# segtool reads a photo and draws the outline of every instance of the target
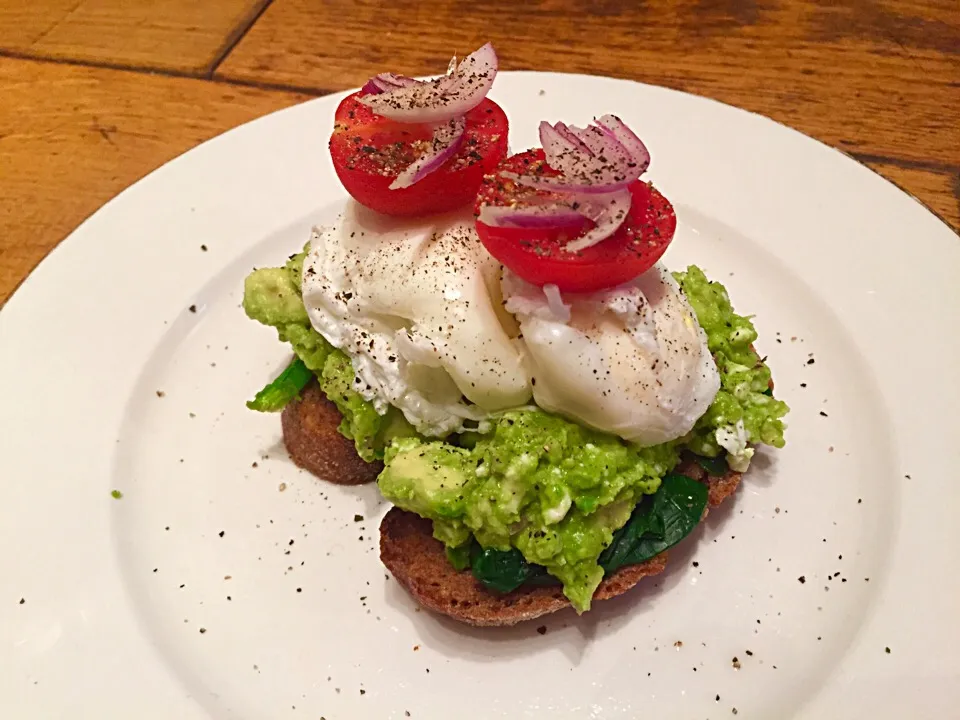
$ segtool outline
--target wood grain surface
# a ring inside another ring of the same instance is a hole
[[[820,0],[678,0],[671,2],[540,0],[435,1],[275,0],[218,70],[225,77],[263,80],[331,91],[360,85],[372,74],[386,69],[411,74],[442,73],[451,54],[469,52],[488,40],[494,41],[505,69],[534,69],[619,76],[702,94],[766,115],[844,150],[908,159],[960,162],[960,32],[957,1],[888,3],[877,0],[841,0],[826,4]]]
[[[22,60],[0,59],[0,179],[0,305],[27,274],[66,235],[110,198],[152,170],[198,144],[230,128],[264,114],[307,99],[303,95],[187,79]]]
[[[0,305],[51,248],[108,199],[156,167],[212,136],[252,118],[314,95],[359,85],[373,73],[386,69],[413,74],[439,72],[453,52],[463,54],[493,39],[506,69],[539,69],[621,76],[698,93],[765,114],[850,153],[923,202],[955,229],[960,228],[960,6],[956,0],[674,0],[489,0],[483,3],[454,0],[219,0],[215,2],[103,0],[4,0],[0,14]]]
[[[269,0],[4,0],[0,5],[0,49],[32,56],[90,61],[100,64],[123,65],[171,70],[197,74],[209,71]]]

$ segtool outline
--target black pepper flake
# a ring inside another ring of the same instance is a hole
[[[542,635],[546,635],[547,630],[546,626],[539,626],[537,629],[538,634]]]
[[[203,252],[207,252],[208,250],[208,249],[207,245],[203,244],[200,247],[200,248]]]
[[[191,313],[195,313],[197,312],[197,308],[196,305],[192,305],[188,308]]]
[[[821,417],[828,417],[828,414],[824,411],[821,410],[819,413]]]
[[[222,538],[225,534],[225,531],[221,530],[220,532],[219,530],[218,536]]]
[[[25,598],[20,598],[19,603],[21,605],[25,604],[26,601]]]
[[[750,650],[746,650],[745,653],[748,656],[752,656],[755,654]]]
[[[692,566],[696,568],[699,567],[699,562],[697,561],[693,561],[692,564]]]
[[[809,358],[806,364],[808,365],[812,365],[815,363],[815,359],[813,358]]]
[[[207,629],[202,627],[198,629],[200,634],[205,634],[207,631]]]
[[[885,653],[887,654],[891,654],[891,652],[892,652],[890,647],[885,647]]]
[[[798,581],[802,584],[803,584],[807,581],[806,580],[805,576],[802,575],[798,577]]]
[[[355,514],[353,520],[354,518],[354,522],[362,522],[364,519],[363,515],[357,514]]]
[[[296,588],[296,592],[298,593],[302,593],[302,588],[298,588],[300,587]]]

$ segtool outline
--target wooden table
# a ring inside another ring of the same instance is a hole
[[[192,0],[5,0],[0,9],[0,303],[4,302],[35,265],[85,218],[125,187],[178,154],[244,121],[314,96],[356,86],[381,69],[422,75],[442,69],[452,52],[463,54],[493,39],[505,69],[537,69],[614,75],[699,93],[770,116],[846,152],[914,195],[955,229],[960,228],[960,7],[955,0],[670,0],[391,0],[213,0],[199,3]]]

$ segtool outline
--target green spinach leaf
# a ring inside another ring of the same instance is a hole
[[[644,562],[676,544],[690,533],[699,523],[706,505],[708,491],[706,485],[680,474],[671,473],[664,477],[660,487],[655,494],[639,503],[627,524],[616,533],[610,546],[600,555],[599,562],[607,575],[621,567]]]
[[[483,549],[478,544],[471,556],[471,565],[474,576],[483,584],[490,589],[503,593],[512,591],[524,584],[532,574],[534,566],[527,562],[520,551],[515,548],[505,551],[501,551],[493,549]]]
[[[695,455],[695,460],[709,475],[719,477],[727,474],[729,470],[725,454],[714,458],[697,455]]]

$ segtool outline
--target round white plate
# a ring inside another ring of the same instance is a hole
[[[303,245],[312,224],[333,217],[344,197],[327,158],[326,141],[338,94],[255,120],[188,153],[131,187],[89,219],[39,267],[0,313],[0,558],[0,716],[7,718],[564,718],[884,718],[953,716],[960,705],[960,442],[960,315],[960,239],[917,202],[853,160],[769,120],[706,99],[624,81],[572,75],[509,73],[498,78],[494,96],[510,114],[514,149],[533,145],[540,119],[585,123],[594,113],[617,112],[638,130],[654,154],[650,176],[676,205],[681,228],[664,261],[675,269],[695,261],[727,286],[738,310],[753,314],[781,396],[791,404],[787,448],[760,456],[734,501],[674,553],[667,573],[579,618],[571,610],[512,629],[474,630],[419,610],[379,563],[377,522],[385,509],[374,487],[346,488],[322,484],[293,467],[282,448],[279,419],[245,410],[246,401],[288,356],[272,332],[247,320],[239,306],[244,275],[253,267],[278,263]]]

